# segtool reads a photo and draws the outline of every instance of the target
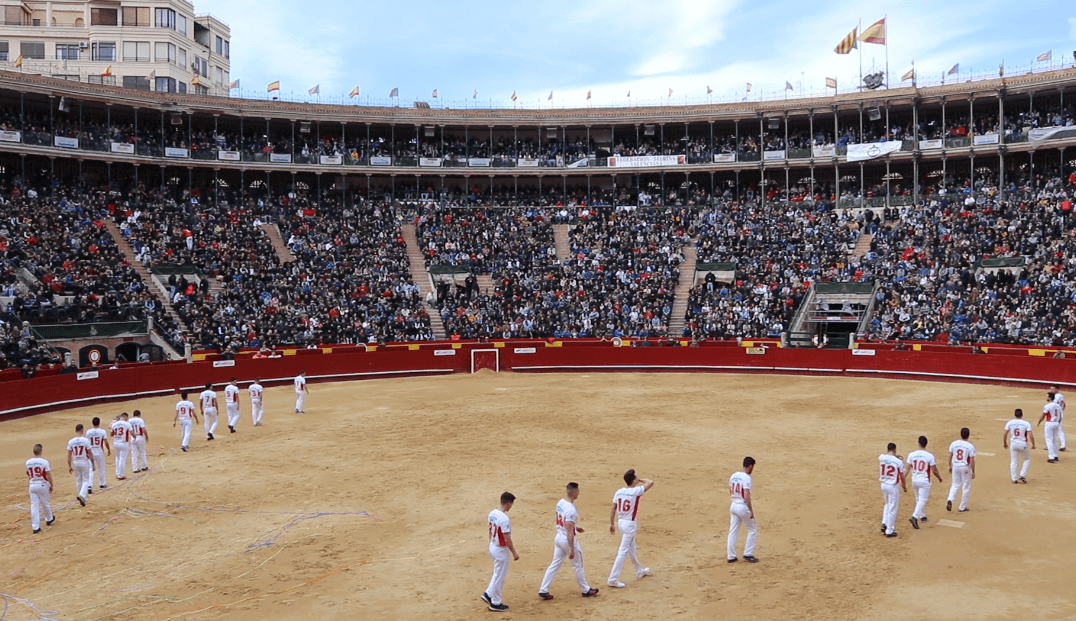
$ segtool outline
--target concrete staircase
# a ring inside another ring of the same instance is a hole
[[[494,292],[495,284],[490,274],[478,274],[476,277],[480,295],[492,295]]]
[[[270,240],[279,259],[282,264],[294,262],[295,258],[287,244],[283,239],[278,226],[272,223],[262,224],[260,228],[267,236]]]
[[[430,318],[431,326],[435,338],[442,340],[448,338],[438,309],[424,301],[429,292],[436,294],[432,285],[432,279],[429,274],[425,261],[424,255],[418,242],[416,228],[413,223],[404,223],[401,228],[406,245],[412,279],[419,288],[423,299],[423,303]]]
[[[556,255],[559,262],[564,263],[572,258],[572,255],[569,240],[569,225],[565,224],[554,224],[553,227]]]
[[[856,243],[852,252],[853,255],[858,258],[862,258],[870,249],[873,238],[872,234],[862,233]]]
[[[692,238],[683,248],[684,261],[680,265],[680,274],[675,293],[668,329],[668,334],[675,338],[680,338],[686,323],[686,316],[690,295],[690,291],[694,285],[697,259],[696,239]]]
[[[124,257],[138,275],[149,290],[157,293],[159,298],[165,301],[163,306],[166,312],[184,332],[189,329],[185,323],[175,311],[168,297],[168,291],[159,283],[153,277],[149,270],[143,266],[141,262],[136,260],[136,254],[131,246],[124,236],[122,231],[114,221],[107,218],[103,220],[106,229],[116,243],[118,248]]]

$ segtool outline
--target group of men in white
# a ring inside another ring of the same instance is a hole
[[[106,489],[105,458],[115,452],[115,476],[117,481],[126,481],[128,460],[134,473],[148,471],[147,448],[149,434],[140,410],[134,410],[132,418],[125,412],[117,416],[106,430],[100,427],[100,418],[94,417],[88,430],[80,423],[75,426],[75,436],[67,443],[67,463],[69,472],[75,475],[76,497],[81,506],[86,506],[88,495],[92,494],[96,477],[99,489]],[[31,524],[34,534],[41,532],[41,517],[44,516],[46,525],[53,525],[55,518],[51,506],[51,494],[54,487],[50,462],[42,456],[44,447],[37,443],[33,449],[34,456],[26,462],[26,471],[29,481]],[[189,448],[192,422],[199,422],[194,403],[188,400],[188,392],[184,391],[176,405],[173,427],[180,426],[182,434],[180,448],[186,453]],[[204,390],[199,396],[199,410],[203,418],[207,441],[212,441],[218,424],[218,399],[211,383],[207,383]],[[228,426],[231,433],[235,433],[240,419],[240,389],[235,377],[224,388]],[[250,400],[253,426],[261,426],[264,410],[262,399],[264,389],[258,377],[247,389]],[[293,382],[297,396],[296,411],[301,413],[307,390],[305,371],[294,378]]]
[[[918,439],[919,448],[908,455],[906,463],[896,452],[896,443],[888,443],[887,452],[879,456],[880,480],[884,504],[881,531],[886,537],[896,537],[896,522],[901,492],[907,492],[907,482],[910,475],[915,501],[915,507],[909,521],[914,529],[920,529],[920,523],[929,521],[924,511],[930,495],[932,477],[943,483],[934,457],[927,449],[928,439],[921,435]],[[970,431],[967,427],[960,429],[960,438],[950,443],[948,460],[951,483],[945,510],[952,511],[953,503],[960,497],[958,512],[967,512],[972,483],[976,475],[976,449],[970,441]],[[1036,448],[1033,426],[1024,417],[1022,409],[1016,408],[1012,419],[1005,424],[1003,434],[1003,447],[1010,451],[1010,477],[1013,484],[1026,484],[1031,460],[1031,451]],[[1058,463],[1058,453],[1066,451],[1066,440],[1063,428],[1063,422],[1066,403],[1057,386],[1052,385],[1046,395],[1046,402],[1036,426],[1043,425],[1049,463]]]

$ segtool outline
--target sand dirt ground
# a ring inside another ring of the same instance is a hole
[[[305,415],[294,414],[290,387],[267,390],[266,425],[253,429],[246,400],[238,434],[221,433],[210,444],[197,432],[190,453],[178,452],[178,432],[171,427],[174,398],[159,398],[72,410],[0,423],[0,589],[4,621],[47,618],[75,621],[197,619],[477,619],[491,616],[479,599],[489,579],[486,516],[504,489],[519,497],[510,514],[521,560],[512,564],[504,593],[512,618],[585,619],[693,618],[790,619],[1075,619],[1076,459],[1047,465],[1041,435],[1027,485],[1012,485],[1000,436],[1014,407],[1023,407],[1034,423],[1044,401],[1041,390],[879,380],[691,374],[483,374],[312,385]],[[117,485],[109,462],[110,488],[79,508],[64,449],[76,422],[141,408],[151,433],[151,470]],[[946,483],[935,484],[928,511],[931,522],[915,532],[909,524],[912,496],[902,498],[896,540],[881,537],[877,457],[891,440],[905,456],[921,432],[929,438]],[[589,582],[602,589],[597,599],[580,599],[567,565],[552,587],[556,600],[543,603],[535,594],[553,550],[555,504],[568,480],[580,482],[581,539]],[[607,533],[611,497],[629,466],[657,482],[641,503],[637,549],[653,575],[638,581],[627,568],[623,590],[604,585],[620,538]],[[761,564],[726,564],[724,551],[728,520],[727,479],[747,453],[759,460],[754,477]],[[945,512],[948,444],[966,424],[981,454],[968,513]],[[58,523],[32,536],[23,464],[39,441],[53,465]],[[959,520],[963,528],[940,526],[938,519]]]

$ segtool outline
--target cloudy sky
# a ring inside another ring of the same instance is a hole
[[[591,91],[590,105],[626,105],[629,89],[634,103],[664,103],[671,87],[671,103],[705,102],[707,84],[713,89],[712,101],[783,97],[786,82],[805,95],[823,93],[826,76],[837,78],[842,90],[856,87],[860,69],[858,51],[839,57],[832,49],[862,19],[863,29],[886,15],[888,20],[890,83],[895,86],[914,61],[920,84],[936,81],[956,63],[960,64],[959,80],[996,72],[1003,61],[1009,73],[1047,66],[1034,58],[1050,49],[1053,64],[1072,66],[1076,40],[1076,4],[1054,0],[943,2],[936,0],[803,2],[724,0],[545,0],[539,1],[371,0],[195,0],[197,12],[209,12],[231,25],[232,79],[239,78],[244,96],[264,96],[267,83],[280,79],[285,99],[308,99],[307,89],[320,84],[321,101],[387,104],[390,90],[399,88],[401,106],[419,100],[450,106],[510,106],[513,91],[526,107],[584,106]],[[885,47],[865,44],[861,55],[865,73],[886,67]],[[356,85],[362,93],[357,101],[345,97]],[[745,93],[747,82],[754,84],[751,95]]]

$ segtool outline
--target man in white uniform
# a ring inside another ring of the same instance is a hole
[[[971,488],[971,482],[975,477],[975,447],[968,441],[971,431],[967,428],[962,428],[960,433],[961,439],[952,442],[949,448],[949,458],[951,478],[951,486],[946,505],[947,511],[952,511],[952,504],[956,497],[958,490],[962,490],[962,494],[959,511],[966,511]]]
[[[33,449],[34,457],[26,461],[26,471],[29,481],[29,490],[31,506],[31,526],[34,534],[41,533],[40,518],[43,508],[46,521],[46,525],[52,525],[55,520],[50,504],[50,495],[53,489],[53,483],[49,461],[41,457],[43,449],[42,444],[36,444]]]
[[[131,444],[132,448],[131,460],[133,473],[137,473],[149,470],[147,460],[146,448],[148,440],[148,432],[140,410],[133,410],[133,417],[128,421],[131,426],[133,439]]]
[[[507,612],[510,608],[502,602],[502,592],[509,565],[509,553],[514,560],[518,561],[519,557],[512,541],[510,520],[507,514],[514,504],[515,496],[508,492],[503,492],[500,498],[500,504],[498,508],[491,511],[488,517],[489,553],[493,561],[493,574],[489,585],[482,595],[482,599],[488,606],[489,610],[496,612]]]
[[[218,423],[217,397],[211,383],[205,383],[205,389],[199,395],[200,402],[199,405],[203,420],[205,430],[209,441],[215,440],[214,433]]]
[[[182,432],[181,448],[184,452],[188,452],[192,423],[192,417],[194,424],[198,422],[193,403],[188,400],[188,392],[181,392],[181,399],[176,406],[176,413],[174,418],[173,427],[176,427],[177,422],[180,424]]]
[[[248,387],[248,392],[250,397],[252,417],[254,426],[260,426],[263,415],[263,408],[262,397],[264,389],[260,383],[260,378],[256,378],[253,384]]]
[[[306,372],[302,371],[299,375],[294,378],[294,387],[296,395],[296,402],[295,407],[296,413],[305,413],[303,409],[306,395],[309,392],[305,376]]]
[[[130,425],[127,421],[128,415],[125,411],[110,424],[110,431],[113,445],[116,449],[115,468],[116,476],[117,480],[126,480],[126,467],[129,454],[130,442],[132,438],[132,430]]]
[[[1043,413],[1037,424],[1041,424],[1046,420],[1044,428],[1046,447],[1048,454],[1048,463],[1057,463],[1059,459],[1058,456],[1058,433],[1063,415],[1063,410],[1060,404],[1056,403],[1054,393],[1047,393],[1047,401],[1043,408]]]
[[[571,481],[567,486],[567,495],[556,504],[556,534],[553,560],[546,572],[539,590],[539,597],[544,600],[551,600],[555,598],[548,591],[567,556],[571,564],[581,593],[583,597],[592,597],[598,594],[599,589],[590,587],[585,578],[582,551],[575,534],[584,532],[583,528],[577,526],[578,514],[574,503],[579,495],[579,485]]]
[[[1027,442],[1031,442],[1031,449],[1035,448],[1032,426],[1023,417],[1022,409],[1016,408],[1014,414],[1015,418],[1007,422],[1003,436],[1003,446],[1010,449],[1011,460],[1010,467],[1011,479],[1013,483],[1027,483],[1026,477],[1030,463],[1030,453]],[[1018,475],[1018,463],[1022,458],[1022,465]]]
[[[1059,451],[1064,452],[1067,446],[1065,433],[1063,427],[1063,421],[1064,413],[1067,407],[1063,394],[1059,392],[1057,385],[1052,385],[1048,391],[1054,393],[1054,402],[1061,406],[1062,412],[1062,419],[1059,424],[1057,433],[1059,442]]]
[[[92,494],[92,482],[95,472],[98,478],[100,490],[106,488],[105,460],[106,454],[111,457],[111,446],[108,439],[110,434],[100,427],[100,417],[94,417],[91,422],[93,426],[85,434],[91,444],[92,458],[91,485],[88,493]]]
[[[83,424],[77,424],[75,430],[77,435],[69,441],[67,447],[68,455],[67,460],[70,473],[75,473],[75,479],[77,499],[82,506],[86,506],[86,498],[88,491],[92,485],[92,447],[90,441],[85,437]]]
[[[908,455],[907,462],[904,473],[906,482],[910,472],[916,504],[910,521],[914,529],[919,529],[919,522],[929,520],[925,514],[925,507],[931,491],[931,475],[935,476],[940,483],[942,479],[937,469],[935,457],[926,450],[928,439],[921,435],[918,439],[919,448]]]
[[[625,559],[630,558],[639,579],[650,574],[650,570],[642,566],[637,557],[635,538],[637,527],[637,515],[641,496],[654,485],[653,481],[636,477],[635,470],[631,469],[626,472],[623,478],[628,487],[621,488],[615,493],[610,516],[610,533],[615,534],[618,526],[622,534],[622,540],[608,580],[609,587],[622,588],[626,585],[619,579]]]
[[[904,477],[904,463],[896,454],[896,443],[888,443],[886,453],[879,456],[881,491],[885,502],[883,511],[882,524],[882,531],[886,537],[896,537],[895,526],[900,497],[901,489],[906,492],[906,483]]]
[[[235,427],[239,420],[240,416],[239,389],[236,378],[233,377],[230,382],[225,388],[225,393],[226,409],[229,429],[231,433],[236,433]]]
[[[757,538],[757,524],[753,513],[752,486],[751,476],[756,461],[749,456],[743,459],[743,470],[736,472],[730,477],[729,484],[731,498],[730,513],[730,526],[727,538],[727,559],[729,563],[737,562],[736,547],[741,524],[746,525],[747,533],[744,549],[744,560],[755,564],[759,560],[753,555]]]

